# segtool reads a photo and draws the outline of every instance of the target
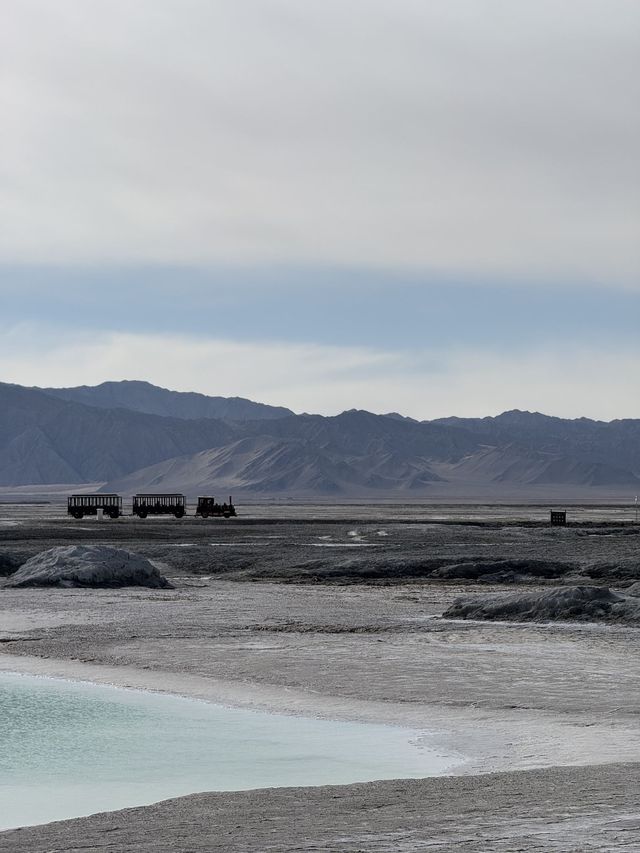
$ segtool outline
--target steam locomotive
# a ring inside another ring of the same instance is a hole
[[[100,510],[105,516],[115,519],[123,515],[122,497],[115,494],[84,494],[68,496],[67,513],[78,520],[86,516],[96,516]],[[138,494],[133,496],[131,514],[142,519],[152,515],[171,515],[179,519],[184,517],[187,513],[186,497],[181,494]],[[213,496],[200,496],[198,500],[194,516],[203,518],[216,517],[230,518],[237,515],[231,496],[228,503],[217,503]]]

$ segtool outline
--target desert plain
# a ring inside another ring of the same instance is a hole
[[[0,669],[176,693],[234,706],[339,719],[379,722],[422,729],[433,745],[461,756],[450,776],[338,786],[199,793],[152,805],[0,833],[0,850],[33,853],[70,850],[219,851],[608,851],[640,849],[640,665],[640,623],[633,610],[576,604],[558,616],[535,611],[510,619],[463,619],[442,617],[462,596],[481,596],[499,602],[503,596],[596,588],[633,603],[633,584],[640,580],[640,531],[630,507],[569,507],[567,528],[550,528],[546,507],[340,506],[239,507],[239,519],[70,520],[58,502],[0,504],[0,570],[6,577],[27,559],[54,546],[98,542],[125,548],[153,560],[174,589],[0,588]]]

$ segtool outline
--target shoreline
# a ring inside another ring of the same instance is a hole
[[[69,710],[75,696],[85,702],[84,711],[90,714],[93,701],[162,714],[155,721],[152,744],[144,739],[149,726],[130,732],[126,716],[123,729],[110,727],[107,740],[103,732],[79,734],[84,747],[81,760],[70,775],[66,763],[47,762],[46,777],[13,775],[11,755],[33,754],[30,740],[22,742],[18,726],[18,744],[8,744],[10,777],[0,787],[0,833],[156,805],[169,800],[203,794],[227,794],[281,788],[296,789],[354,785],[399,778],[422,779],[452,775],[465,757],[442,751],[434,741],[435,733],[397,726],[344,723],[308,717],[295,717],[222,705],[191,696],[114,685],[103,679],[99,682],[10,669],[7,660],[0,669],[0,690],[36,691],[56,691],[50,695],[70,700]],[[64,724],[53,742],[59,755],[73,754],[78,741],[78,733]],[[86,761],[94,765],[90,777],[81,777]],[[153,770],[139,775],[139,769],[148,763]],[[15,705],[9,703],[9,732]],[[51,787],[58,789],[58,796],[51,803]],[[79,778],[84,778],[82,790],[76,790]],[[230,740],[236,745],[230,750],[224,745]],[[140,744],[146,744],[148,752],[139,752]],[[245,741],[254,744],[248,753]],[[127,748],[117,744],[123,737]],[[355,730],[355,748],[350,745]],[[63,720],[58,712],[53,719]]]
[[[283,687],[225,681],[208,677],[154,669],[144,669],[128,665],[117,666],[41,657],[0,653],[0,673],[35,676],[180,697],[228,707],[289,716],[303,716],[328,720],[377,724],[424,731],[433,749],[460,756],[462,760],[447,776],[470,776],[561,767],[585,767],[640,760],[640,734],[634,724],[602,725],[574,714],[568,719],[537,710],[533,714],[524,709],[510,712],[453,707],[424,703],[409,707],[402,704],[340,697]]]
[[[470,762],[467,756],[450,745],[451,734],[425,724],[424,716],[398,706],[390,708],[389,703],[347,699],[287,688],[267,687],[255,683],[241,684],[192,675],[156,670],[146,670],[130,666],[107,666],[99,664],[0,653],[0,674],[38,677],[74,683],[156,694],[212,704],[224,707],[277,715],[388,726],[414,732],[418,729],[430,742],[430,748],[437,750],[441,749],[460,758],[451,775],[458,775]]]
[[[255,683],[241,683],[163,670],[143,669],[128,665],[117,666],[41,657],[0,653],[0,673],[37,676],[175,696],[231,707],[295,716],[309,716],[324,719],[337,719],[345,721],[366,722],[413,727],[409,721],[413,716],[404,709],[393,709],[386,703],[363,700],[344,699],[290,688],[270,687]],[[398,715],[403,718],[401,722],[396,722]]]

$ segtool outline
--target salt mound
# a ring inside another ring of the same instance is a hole
[[[171,584],[163,577],[149,560],[126,550],[100,545],[74,545],[50,549],[35,556],[22,565],[5,583],[6,587],[50,586],[67,587],[97,587],[110,588],[128,586],[141,586],[153,588],[172,588]]]
[[[615,592],[605,587],[579,586],[559,588],[535,593],[516,593],[505,595],[495,595],[467,596],[460,598],[442,615],[446,618],[485,619],[524,621],[573,620],[589,621],[602,620],[612,621],[640,622],[640,599]]]
[[[431,576],[446,579],[460,579],[479,580],[487,582],[500,582],[504,581],[513,582],[524,581],[531,578],[556,578],[575,570],[576,566],[572,563],[535,559],[480,559],[461,562],[446,565],[433,571]]]
[[[615,562],[598,562],[587,565],[583,570],[586,575],[593,579],[626,580],[640,580],[640,560],[631,558],[629,559],[618,560]]]

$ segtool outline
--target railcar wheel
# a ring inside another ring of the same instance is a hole
[[[201,516],[204,519],[208,519],[209,515],[209,513],[207,512],[203,512],[202,511]]]
[[[138,513],[138,517],[141,519],[145,519],[147,516],[147,511],[145,510],[140,510]]]

